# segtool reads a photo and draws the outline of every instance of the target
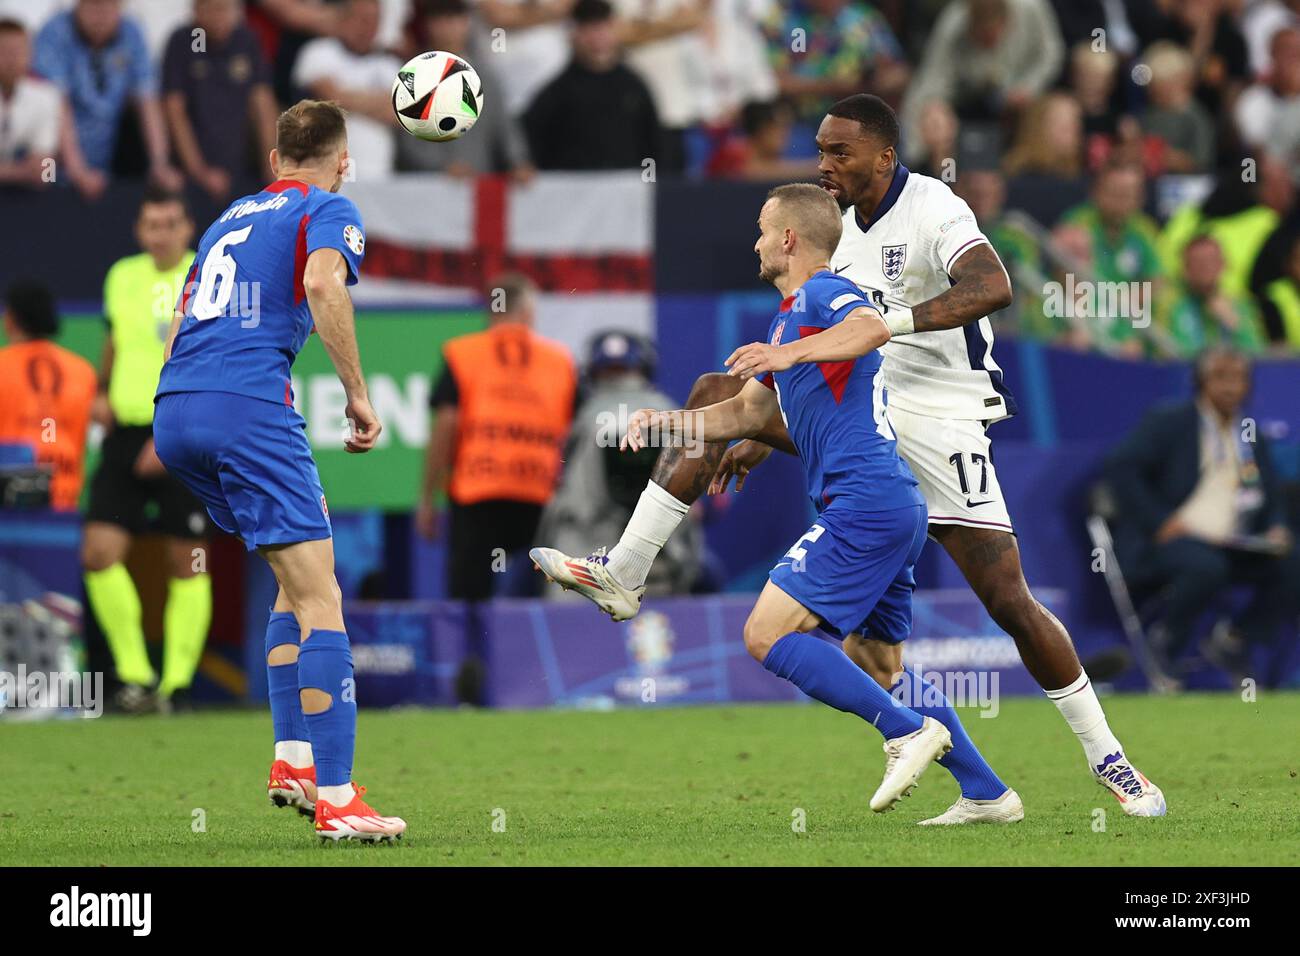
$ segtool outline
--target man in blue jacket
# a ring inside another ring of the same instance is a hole
[[[1235,636],[1214,641],[1208,648],[1216,662],[1237,670],[1245,645],[1270,641],[1295,600],[1288,586],[1292,537],[1285,521],[1283,496],[1266,441],[1242,409],[1251,387],[1251,364],[1244,355],[1228,347],[1216,347],[1203,352],[1196,363],[1194,400],[1157,405],[1108,457],[1105,469],[1119,509],[1114,534],[1117,557],[1131,586],[1163,588],[1167,600],[1165,614],[1152,633],[1155,651],[1173,662],[1189,643],[1196,620],[1220,594],[1234,585],[1253,585],[1254,600],[1234,622]]]

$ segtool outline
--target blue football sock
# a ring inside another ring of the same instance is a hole
[[[959,783],[962,796],[976,800],[991,800],[1001,796],[1008,788],[987,763],[967,734],[956,712],[940,688],[923,678],[909,667],[904,667],[903,674],[891,690],[891,694],[905,703],[917,713],[934,718],[946,726],[952,737],[952,750],[937,762],[950,772]]]
[[[357,713],[352,657],[347,635],[341,631],[314,629],[300,646],[299,661],[299,689],[318,689],[330,695],[332,700],[330,707],[321,713],[304,714],[316,767],[317,786],[340,786],[350,783],[354,751]]]
[[[299,696],[298,662],[294,660],[291,664],[267,665],[268,689],[275,741],[309,741],[308,731]],[[300,630],[293,612],[271,612],[265,638],[265,648],[268,659],[274,647],[289,644],[298,647],[300,640]]]
[[[765,668],[799,687],[804,693],[836,709],[857,715],[877,728],[887,740],[920,730],[922,717],[903,705],[866,674],[837,647],[810,634],[794,632],[778,639],[762,662]]]

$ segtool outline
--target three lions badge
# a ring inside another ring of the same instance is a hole
[[[882,246],[882,272],[889,281],[895,281],[902,275],[906,257],[906,244]]]

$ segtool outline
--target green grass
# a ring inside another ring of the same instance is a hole
[[[877,817],[866,806],[884,764],[878,736],[854,718],[811,705],[704,707],[613,712],[362,712],[356,773],[379,811],[406,817],[408,836],[399,847],[318,846],[307,820],[270,806],[263,794],[270,751],[269,717],[250,711],[0,726],[0,864],[75,865],[785,864],[1130,865],[1294,865],[1300,862],[1300,694],[1264,694],[1252,704],[1229,695],[1106,699],[1110,720],[1143,770],[1164,788],[1171,808],[1165,820],[1127,820],[1112,797],[1089,780],[1078,746],[1053,708],[1041,699],[1007,700],[995,720],[962,713],[974,739],[1027,805],[1027,819],[1015,827],[916,828],[916,821],[944,809],[957,792],[944,770],[932,767],[915,794],[892,813]],[[792,832],[795,808],[806,813],[806,833]],[[206,815],[206,833],[191,829],[196,808]],[[493,810],[504,811],[504,832],[493,832]]]

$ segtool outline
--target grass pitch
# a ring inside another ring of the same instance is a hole
[[[975,741],[1026,804],[1027,820],[1011,827],[918,828],[914,823],[945,808],[958,792],[943,768],[931,767],[915,794],[892,813],[876,816],[866,806],[884,768],[879,736],[856,719],[816,705],[697,707],[612,712],[365,712],[361,715],[356,773],[379,812],[405,816],[409,832],[400,846],[318,845],[307,819],[269,806],[264,789],[272,749],[268,714],[249,712],[0,725],[0,865],[679,865],[1296,865],[1300,860],[1300,695],[1263,692],[1256,703],[1233,696],[1111,697],[1104,700],[1111,722],[1140,766],[1167,794],[1170,815],[1162,820],[1128,820],[1110,795],[1091,781],[1078,746],[1052,706],[1043,699],[1006,700],[994,720],[961,713]]]

